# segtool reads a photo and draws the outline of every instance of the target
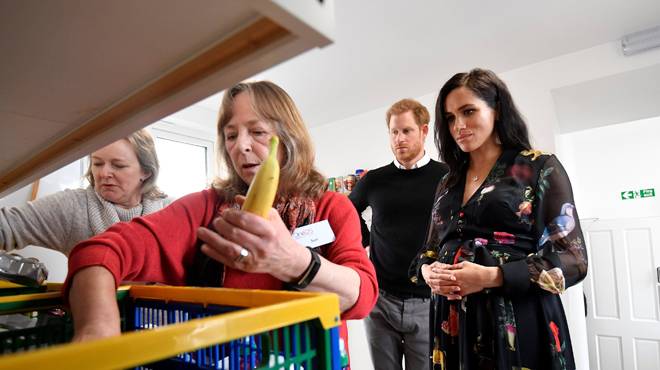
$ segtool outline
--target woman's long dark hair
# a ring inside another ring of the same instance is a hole
[[[495,131],[501,143],[503,151],[513,149],[518,151],[531,149],[527,127],[523,118],[514,103],[506,84],[491,71],[477,68],[465,73],[457,73],[443,85],[436,100],[435,113],[435,134],[434,141],[442,160],[449,166],[450,170],[444,184],[446,188],[456,184],[468,163],[469,155],[460,149],[451,135],[445,109],[447,96],[454,90],[461,87],[466,87],[496,112]]]

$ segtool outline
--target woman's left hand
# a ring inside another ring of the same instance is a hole
[[[235,209],[227,209],[212,222],[215,231],[202,227],[198,229],[197,235],[204,243],[201,248],[202,252],[226,265],[239,270],[256,273],[268,273],[282,281],[290,281],[301,275],[305,271],[310,259],[309,251],[293,240],[289,231],[275,209],[271,208],[268,219],[243,211]],[[239,196],[236,199],[239,204],[243,203],[245,197]]]
[[[451,270],[451,275],[456,279],[454,283],[460,287],[460,295],[463,296],[481,291],[484,289],[497,287],[502,285],[502,274],[499,267],[488,267],[466,261],[464,261],[451,266],[447,269]]]

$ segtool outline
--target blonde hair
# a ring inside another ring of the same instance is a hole
[[[392,115],[398,115],[410,111],[414,117],[416,124],[420,127],[424,125],[429,124],[430,120],[430,115],[426,107],[417,101],[412,99],[402,99],[391,106],[388,110],[386,114],[386,124],[389,129],[390,119]]]
[[[280,87],[270,81],[260,81],[248,83],[239,83],[227,91],[222,99],[217,127],[218,143],[218,160],[226,165],[228,172],[228,178],[216,178],[213,183],[214,189],[232,199],[235,194],[245,194],[249,185],[242,180],[234,168],[229,154],[226,149],[223,130],[233,116],[233,103],[236,96],[243,93],[247,94],[253,110],[258,117],[265,122],[271,124],[280,140],[280,145],[284,147],[283,159],[281,165],[278,196],[284,198],[292,196],[302,196],[316,199],[320,197],[326,188],[326,180],[314,167],[314,150],[311,138],[299,112],[290,96]]]
[[[145,198],[154,199],[166,198],[166,194],[157,187],[156,183],[159,172],[159,162],[156,151],[154,141],[150,133],[145,129],[140,129],[122,140],[127,140],[133,149],[143,172],[149,175],[141,184],[141,193]],[[85,176],[93,188],[95,185],[95,181],[92,172],[92,162],[90,153],[88,169]]]

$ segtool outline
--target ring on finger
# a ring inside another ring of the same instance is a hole
[[[238,263],[242,261],[245,258],[249,256],[249,252],[246,248],[242,247],[241,248],[239,253],[234,260],[234,262]]]

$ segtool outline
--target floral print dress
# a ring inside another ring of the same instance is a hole
[[[585,277],[587,270],[586,249],[574,204],[571,186],[565,171],[555,156],[529,150],[520,152],[504,151],[481,186],[466,203],[462,205],[465,176],[454,186],[447,188],[440,186],[434,203],[429,232],[425,246],[411,266],[411,281],[422,284],[421,266],[436,261],[450,264],[467,261],[487,266],[501,266],[504,286],[465,296],[461,301],[448,301],[444,296],[434,295],[431,301],[431,369],[575,369],[568,327],[559,294]]]

